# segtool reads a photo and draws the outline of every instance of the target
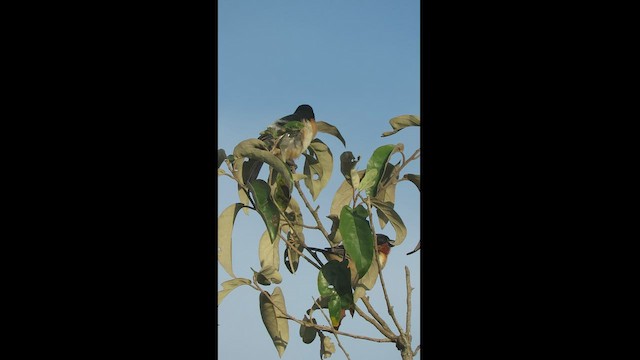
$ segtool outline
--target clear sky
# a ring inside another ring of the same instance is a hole
[[[391,129],[387,120],[402,114],[420,115],[420,45],[419,0],[329,0],[321,1],[299,0],[218,0],[218,146],[230,154],[237,142],[254,137],[274,120],[291,113],[302,103],[313,106],[316,118],[336,126],[346,140],[346,149],[336,137],[321,133],[317,136],[332,150],[335,164],[332,177],[316,203],[326,228],[330,227],[330,221],[326,219],[333,195],[343,180],[339,167],[340,153],[350,151],[362,157],[357,168],[363,169],[374,150],[381,145],[403,143],[407,157],[420,147],[419,128],[407,128],[392,136],[383,138],[379,135]],[[219,359],[278,359],[278,354],[261,320],[258,305],[258,292],[244,285],[230,293],[218,308]],[[420,339],[420,264],[418,254],[407,256],[420,238],[420,198],[416,187],[407,181],[398,184],[395,208],[409,230],[405,242],[394,249],[384,272],[392,303],[404,328],[406,305],[404,266],[410,267],[414,288],[412,325],[415,349]],[[239,212],[233,234],[233,269],[238,277],[252,278],[251,267],[259,271],[257,243],[265,228],[258,214],[253,212],[248,216]],[[288,312],[301,319],[318,293],[316,281],[317,269],[303,262],[294,276],[281,263],[282,287]],[[401,357],[392,343],[376,343],[340,336],[341,341],[353,359],[387,360]],[[290,341],[282,359],[317,359],[319,355],[319,338],[311,344],[304,344],[298,334],[300,326],[290,321]],[[384,336],[356,314],[353,319],[348,314],[339,330],[379,338]],[[219,177],[218,215],[228,206],[238,201],[235,183],[227,177]],[[369,295],[375,307],[390,325],[379,282]],[[317,231],[305,229],[306,242],[309,246],[324,247],[328,244]],[[420,174],[419,161],[406,166],[404,173]],[[230,276],[219,266],[218,291]],[[381,231],[376,220],[377,231],[395,239],[395,233],[390,224]],[[314,224],[313,217],[303,209],[304,224]],[[331,359],[345,359],[332,335],[337,350]],[[315,312],[318,322],[327,324],[321,315]],[[302,156],[297,162],[301,172],[304,160]],[[397,162],[401,156],[395,155],[392,162]],[[304,209],[302,202],[294,191],[294,195]],[[273,292],[274,285],[265,288]]]

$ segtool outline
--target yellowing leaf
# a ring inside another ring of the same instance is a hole
[[[223,290],[222,290],[218,292],[218,305],[221,305],[220,304],[225,297],[233,290],[238,287],[242,285],[248,285],[252,283],[249,279],[239,278],[234,278],[236,279],[229,280],[222,283]]]
[[[421,190],[420,177],[420,175],[410,174],[405,174],[403,178],[405,178],[411,181],[417,187],[419,191]]]
[[[269,151],[265,143],[258,139],[249,139],[241,142],[234,148],[233,154],[236,159],[236,164],[239,164],[238,161],[242,161],[246,157],[253,160],[266,163],[279,172],[287,179],[291,180],[292,178],[291,172],[288,166],[284,162]]]
[[[262,285],[268,285],[272,282],[277,284],[281,282],[282,278],[279,272],[280,257],[279,250],[280,239],[276,238],[272,244],[268,231],[265,231],[261,237],[259,243],[259,257],[261,268],[260,274],[264,276],[270,283]]]
[[[238,212],[244,205],[240,203],[236,203],[226,208],[221,214],[218,219],[218,261],[226,272],[231,276],[235,278],[232,268],[232,240],[231,236],[235,219]]]
[[[323,121],[316,121],[316,125],[318,133],[319,132],[326,133],[334,136],[338,138],[343,144],[346,148],[346,143],[344,139],[337,128],[334,126]]]
[[[280,287],[276,287],[270,296],[276,306],[272,304],[264,293],[260,293],[259,299],[260,311],[263,322],[272,340],[280,358],[281,358],[285,350],[289,340],[289,335],[288,320],[284,316],[283,311],[287,312],[284,299],[281,288]]]
[[[402,129],[411,126],[420,126],[420,118],[416,116],[412,115],[403,115],[392,118],[389,122],[394,130],[392,131],[385,132],[381,135],[384,137],[392,135],[396,133]]]
[[[330,214],[334,215],[339,216],[342,210],[345,205],[349,205],[353,198],[353,189],[350,183],[345,180],[338,189],[335,194],[330,208]],[[358,171],[358,175],[361,180],[366,171],[362,170]]]
[[[323,142],[318,139],[314,139],[309,146],[308,150],[310,154],[305,154],[304,173],[305,176],[304,183],[309,190],[314,200],[315,201],[328,182],[332,174],[333,164],[333,157],[331,151]]]
[[[394,246],[400,245],[405,239],[407,234],[407,230],[401,218],[393,208],[393,204],[389,202],[382,202],[372,197],[371,203],[387,217],[393,226],[396,233],[396,238],[394,242]]]
[[[332,354],[335,353],[335,345],[334,345],[329,337],[322,334],[321,335],[322,340],[321,345],[321,354],[324,359],[331,357]]]

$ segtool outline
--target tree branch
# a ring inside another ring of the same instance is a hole
[[[403,332],[402,328],[397,319],[393,310],[393,306],[391,305],[382,273],[382,269],[379,258],[378,254],[377,241],[377,237],[373,221],[371,200],[368,196],[367,201],[368,209],[370,225],[371,230],[374,236],[375,261],[377,262],[378,266],[378,272],[386,303],[388,312],[397,328],[401,337],[409,344],[408,340]]]
[[[385,339],[373,338],[344,332],[337,330],[332,327],[323,326],[309,321],[306,322],[298,319],[290,315],[285,311],[278,306],[271,298],[270,294],[259,286],[256,279],[256,275],[254,273],[253,284],[249,284],[249,286],[255,289],[264,294],[274,307],[278,309],[282,313],[286,319],[293,321],[301,325],[314,328],[323,331],[337,334],[358,339],[381,343],[394,342],[394,341],[389,339]]]
[[[407,334],[411,334],[411,314],[412,310],[411,295],[413,289],[411,288],[410,279],[410,273],[409,268],[405,265],[406,280],[407,296],[407,303],[406,324],[406,330]]]
[[[375,327],[385,336],[391,340],[396,340],[397,336],[387,328],[385,328],[378,322],[372,318],[367,315],[361,308],[356,305],[355,304],[355,309],[358,314]]]
[[[301,252],[292,244],[280,233],[278,233],[278,234],[283,241],[284,241],[286,245],[300,256],[307,260],[308,262],[319,270],[321,270],[321,264],[320,266],[314,262]],[[318,261],[320,260],[316,258],[317,262]]]
[[[388,332],[394,335],[394,338],[397,338],[397,335],[394,334],[388,325],[376,311],[373,307],[369,301],[369,298],[365,296],[361,298],[366,307],[368,311],[379,324]]]
[[[333,333],[339,346],[345,354],[346,358],[350,360],[350,357],[346,350],[341,343],[338,336],[335,331],[335,329],[333,329],[332,333]],[[331,322],[329,318],[324,312],[321,306],[318,302],[317,300],[312,297],[315,303],[318,307],[321,313],[325,319],[330,325],[331,323]]]
[[[314,210],[304,194],[300,185],[298,181],[297,180],[294,184],[304,203],[307,208],[311,213],[315,220],[319,229],[325,237],[329,243],[330,245],[329,235],[323,225],[317,214],[317,210],[318,209]]]

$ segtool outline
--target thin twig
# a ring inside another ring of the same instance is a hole
[[[368,311],[379,324],[387,331],[393,334],[393,333],[389,326],[376,311],[373,307],[369,301],[368,297],[366,297],[366,296],[361,298],[366,307]],[[398,336],[394,334],[394,338]]]
[[[381,343],[394,342],[393,340],[387,339],[372,338],[370,337],[352,334],[333,329],[332,327],[323,326],[309,321],[303,321],[296,318],[290,315],[281,309],[278,304],[275,303],[268,292],[264,290],[258,285],[254,273],[254,283],[248,285],[251,287],[259,291],[264,294],[274,307],[278,309],[283,315],[287,319],[295,322],[301,325],[314,328],[322,331],[329,332],[333,333],[335,331],[335,333],[341,335],[358,339],[368,340],[369,341]]]
[[[330,240],[329,239],[329,235],[323,225],[317,214],[317,208],[314,210],[304,194],[300,185],[299,182],[294,182],[294,185],[296,188],[307,208],[311,213],[315,220],[317,224],[319,229],[325,237],[329,242],[331,244]]]
[[[422,346],[418,345],[413,353],[414,358],[415,357],[421,348],[421,347]]]
[[[407,298],[407,303],[406,324],[406,332],[407,334],[411,334],[411,314],[412,310],[411,295],[413,289],[411,288],[410,279],[410,273],[409,268],[405,265],[406,278]]]
[[[235,178],[231,175],[225,172],[221,174],[220,173],[218,174],[219,176],[222,175],[226,176],[231,178],[232,180],[237,181],[236,178]]]
[[[356,305],[355,304],[355,309],[358,314],[375,327],[385,336],[390,339],[395,341],[397,338],[397,336],[388,330],[383,327],[382,325],[372,318],[367,315],[361,308]]]
[[[321,270],[321,264],[320,266],[314,262],[301,252],[292,244],[280,233],[279,234],[280,238],[284,241],[286,245],[300,256],[307,260],[308,262],[319,270]],[[318,260],[319,261],[320,260],[316,258],[316,260]]]
[[[380,261],[378,254],[378,248],[374,245],[375,252],[375,259],[378,265],[378,271],[388,311],[388,312],[397,328],[401,337],[406,341],[407,340],[402,328],[397,319],[389,298],[386,287],[383,277],[382,272]],[[374,236],[374,243],[377,244],[377,237],[373,221],[371,199],[367,198],[367,202],[369,215],[370,227]]]
[[[343,346],[339,339],[338,335],[335,332],[335,328],[333,332],[333,333],[339,346],[345,354],[348,360],[349,359],[350,360],[350,357],[346,350]],[[321,313],[326,320],[329,324],[332,324],[331,321],[324,312],[321,306],[318,302],[317,300],[312,297],[312,299],[318,307]]]

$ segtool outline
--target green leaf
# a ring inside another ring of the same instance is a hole
[[[384,137],[392,135],[396,133],[402,129],[411,126],[420,126],[420,118],[416,116],[412,115],[402,115],[397,117],[392,118],[389,122],[391,126],[394,130],[392,131],[385,132],[381,135]]]
[[[236,278],[224,282],[221,284],[223,288],[223,290],[219,291],[218,294],[218,305],[220,305],[223,299],[233,290],[238,287],[242,285],[250,285],[251,283],[252,282],[248,279],[240,278]]]
[[[277,237],[280,217],[278,208],[270,196],[270,189],[267,183],[260,179],[258,179],[249,184],[257,210],[263,219],[269,233],[270,238],[273,243]]]
[[[323,121],[316,121],[316,125],[318,133],[319,132],[326,133],[334,136],[338,138],[343,144],[346,148],[346,143],[344,139],[337,128],[334,126],[330,124]]]
[[[223,149],[218,149],[217,156],[218,156],[217,163],[217,168],[220,168],[221,165],[224,161],[227,155]]]
[[[369,187],[366,191],[367,195],[374,198],[377,194],[380,181],[384,174],[384,170],[387,169],[386,165],[393,154],[404,149],[404,145],[400,143],[396,145],[391,144],[382,146],[377,148],[372,155],[367,164],[367,170],[365,176],[360,182],[365,182],[372,181],[376,185]],[[371,179],[367,179],[370,175]]]
[[[275,203],[279,209],[284,210],[288,207],[291,197],[292,188],[290,186],[290,182],[284,179],[284,178],[280,173],[276,173],[275,178],[274,184],[272,185],[272,189],[273,199]]]
[[[235,163],[237,172],[240,169],[238,161],[242,161],[246,157],[250,159],[260,161],[268,164],[277,171],[281,173],[286,179],[292,179],[292,175],[289,167],[284,162],[269,151],[265,143],[258,139],[248,139],[239,143],[234,149],[233,155],[236,159]],[[241,184],[245,184],[244,179]]]
[[[351,274],[347,266],[348,261],[344,261],[340,262],[335,260],[331,260],[323,266],[318,275],[318,290],[323,298],[328,298],[328,307],[332,324],[336,329],[340,326],[340,322],[344,316],[344,310],[348,308],[353,302],[353,296],[351,286]]]
[[[329,299],[328,308],[332,325],[336,329],[338,329],[344,316],[345,312],[342,306],[342,302],[339,296],[334,296]]]
[[[341,211],[339,228],[342,236],[345,249],[347,253],[355,264],[358,275],[360,277],[364,276],[369,268],[373,259],[374,254],[373,241],[373,236],[369,222],[365,217],[361,216],[361,210],[357,208],[354,210],[346,204]]]
[[[270,237],[267,231],[265,231],[259,241],[259,257],[261,268],[259,273],[265,277],[270,283],[264,285],[268,285],[272,282],[277,284],[282,281],[282,277],[279,272],[280,257],[279,256],[279,247],[280,239],[276,238],[273,242],[270,241]]]
[[[232,268],[232,240],[231,236],[235,219],[238,212],[244,205],[240,203],[236,203],[226,208],[220,215],[218,219],[218,261],[225,271],[231,276],[235,278]]]
[[[331,176],[333,167],[333,157],[331,151],[323,142],[318,139],[314,139],[308,147],[309,154],[305,154],[304,173],[307,176],[304,180],[305,186],[309,189],[314,201],[315,201],[328,182]]]
[[[286,308],[284,298],[280,287],[276,287],[270,297],[277,306],[277,307],[272,304],[264,293],[260,293],[259,299],[260,311],[263,322],[272,340],[280,358],[281,358],[285,350],[289,340],[289,335],[288,320],[284,317],[284,313],[279,310],[279,308],[286,312]]]
[[[410,174],[406,174],[402,177],[409,180],[417,187],[419,191],[421,190],[420,179],[420,175]]]
[[[394,244],[396,246],[402,243],[406,237],[407,233],[407,230],[401,218],[393,208],[393,203],[387,202],[382,202],[372,197],[371,203],[387,217],[393,226],[396,233],[396,238]]]
[[[370,169],[367,169],[366,175],[364,177],[357,187],[358,190],[364,190],[368,192],[372,187],[377,186],[380,176],[378,176],[379,170],[374,168]]]
[[[318,332],[315,328],[306,326],[301,324],[300,326],[300,330],[299,332],[303,342],[306,344],[308,344],[312,343],[315,339]],[[303,321],[309,321],[317,325],[317,321],[315,319],[311,319],[305,315],[303,319]]]
[[[328,296],[329,297],[337,295],[341,297],[346,296],[351,293],[351,285],[350,272],[347,265],[347,261],[342,261],[332,260],[323,265],[318,276],[318,289],[322,297]]]

